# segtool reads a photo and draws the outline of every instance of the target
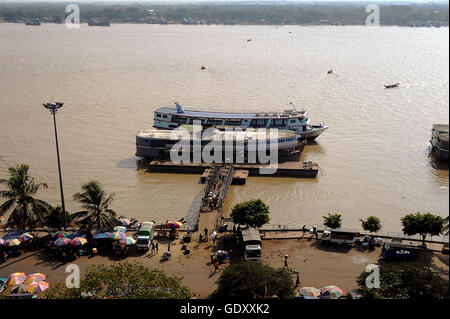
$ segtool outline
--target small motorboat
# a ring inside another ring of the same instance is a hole
[[[201,67],[201,70],[205,70],[206,68],[203,64]]]
[[[330,74],[334,73],[333,72],[331,68],[327,73]]]
[[[386,89],[390,88],[394,88],[399,86],[400,83],[397,83],[389,85],[384,85]]]
[[[247,39],[247,43],[248,42],[252,41],[252,39]]]

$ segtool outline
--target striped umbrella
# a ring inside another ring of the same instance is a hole
[[[24,233],[19,237],[19,241],[21,242],[25,242],[33,238],[34,237],[30,234],[28,233]]]
[[[14,286],[22,284],[25,280],[26,278],[26,274],[22,272],[18,272],[10,275],[7,281],[7,285],[10,286]]]
[[[49,283],[44,281],[40,281],[42,282],[36,282],[34,283],[29,285],[26,290],[28,292],[34,294],[41,292],[49,288]]]
[[[46,279],[46,275],[41,273],[33,273],[35,274],[31,274],[26,278],[24,282],[27,284],[31,284],[37,282],[44,281]]]
[[[124,237],[123,239],[119,240],[119,244],[123,245],[126,246],[124,245],[130,246],[135,244],[136,242],[133,238],[129,237]]]
[[[58,247],[63,246],[65,246],[69,244],[70,242],[71,241],[67,238],[63,237],[61,238],[60,238],[54,241],[54,245]]]
[[[304,287],[299,290],[300,297],[301,296],[306,299],[313,299],[318,298],[321,294],[321,290],[313,287]]]
[[[10,239],[6,241],[4,245],[7,247],[19,246],[22,243],[17,239]]]
[[[123,226],[129,226],[131,223],[131,221],[127,219],[122,219],[122,222]]]
[[[127,229],[125,227],[121,226],[115,226],[113,230],[117,232],[126,233]]]
[[[56,240],[60,238],[64,238],[69,236],[69,234],[67,232],[63,231],[59,231],[53,235],[53,239]]]
[[[77,237],[73,239],[70,242],[70,244],[73,246],[82,246],[87,243],[87,240],[85,238],[79,237]]]
[[[169,223],[168,221],[167,227],[174,229],[182,226],[184,225],[180,222],[176,221],[170,221]]]
[[[329,297],[332,299],[337,299],[343,296],[343,290],[340,288],[336,286],[326,286],[321,289],[321,296],[328,297]]]
[[[11,288],[11,293],[24,293],[28,292],[26,290],[28,286],[27,284],[20,284],[22,285],[17,285]]]
[[[110,239],[116,240],[120,240],[127,237],[126,236],[125,234],[121,232],[115,231],[116,232],[112,232],[109,236]]]

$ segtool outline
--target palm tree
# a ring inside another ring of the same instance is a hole
[[[10,175],[9,179],[0,179],[0,185],[6,186],[7,190],[0,191],[0,198],[6,198],[6,200],[0,207],[0,216],[4,216],[7,212],[12,211],[8,219],[6,225],[9,228],[20,228],[24,230],[28,228],[33,229],[37,222],[42,222],[44,214],[50,206],[47,202],[37,199],[33,197],[40,188],[48,188],[47,184],[36,182],[34,178],[28,173],[29,169],[29,165],[25,164],[21,164],[14,167],[8,167],[9,175]]]
[[[91,181],[81,187],[82,191],[74,195],[74,199],[80,202],[85,210],[74,214],[77,217],[81,217],[77,224],[87,227],[87,235],[91,237],[91,230],[95,228],[100,231],[108,231],[112,230],[114,226],[121,225],[120,221],[116,217],[116,213],[111,209],[109,207],[114,197],[114,193],[108,196],[97,181]]]

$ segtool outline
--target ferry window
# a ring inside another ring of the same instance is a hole
[[[297,121],[295,119],[291,119],[290,121],[291,123],[295,123]]]
[[[163,118],[167,118],[167,115],[163,115]]]

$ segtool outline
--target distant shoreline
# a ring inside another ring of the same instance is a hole
[[[197,27],[201,26],[205,27],[226,26],[226,27],[241,26],[264,26],[277,27],[304,26],[331,27],[346,27],[367,26],[364,24],[338,24],[340,25],[328,24],[307,23],[299,24],[285,24],[281,25],[277,24],[256,24],[246,23],[224,24],[213,24],[209,25],[205,24],[202,25],[200,24],[195,25],[193,24],[173,23],[161,24],[143,23],[135,22],[110,22],[111,25],[159,25],[166,26],[173,25],[191,27]],[[396,24],[380,24],[379,27],[392,27],[415,28],[432,28],[436,29],[441,28],[447,28],[450,26],[447,24],[442,24],[439,26],[411,26]],[[0,24],[21,24],[25,25],[25,21],[20,21],[15,22],[7,21],[0,21]],[[57,25],[63,25],[66,23],[44,22],[40,25],[48,24]],[[88,25],[88,21],[84,21],[79,24],[82,25]],[[106,28],[108,26],[100,26]]]

